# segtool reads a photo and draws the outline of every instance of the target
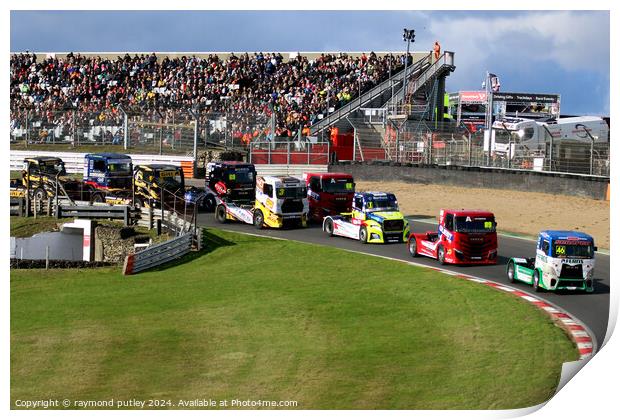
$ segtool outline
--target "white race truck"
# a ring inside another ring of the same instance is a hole
[[[256,180],[256,197],[253,205],[244,205],[216,198],[217,202],[215,217],[221,224],[229,220],[237,220],[248,224],[252,224],[259,229],[266,227],[278,228],[289,227],[306,227],[309,209],[305,182],[298,178],[287,176],[259,176]]]

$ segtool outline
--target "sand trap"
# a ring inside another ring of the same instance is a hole
[[[553,229],[580,230],[593,236],[597,246],[608,249],[610,238],[610,213],[609,202],[590,199],[541,193],[477,188],[466,188],[438,185],[410,184],[401,182],[376,182],[356,180],[356,191],[389,191],[396,194],[402,211],[405,215],[417,217],[437,217],[440,208],[471,208],[489,210],[495,213],[499,231],[519,233],[529,235],[537,235],[540,230]]]

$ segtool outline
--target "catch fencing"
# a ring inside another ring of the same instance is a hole
[[[80,147],[99,147],[108,151],[112,148],[117,151],[125,150],[137,153],[162,155],[182,154],[188,157],[195,157],[199,149],[246,150],[250,141],[265,139],[271,133],[273,122],[265,113],[252,113],[243,111],[217,112],[209,112],[203,109],[165,108],[152,107],[130,108],[118,106],[98,109],[80,110],[71,108],[56,110],[16,109],[10,111],[10,142],[13,149],[19,148],[26,149],[41,147],[57,150],[64,147],[68,150]]]
[[[355,136],[354,141],[354,160],[361,161],[383,160],[396,162],[432,165],[457,165],[461,166],[532,170],[534,171],[581,174],[609,177],[610,171],[610,143],[608,139],[562,139],[554,138],[547,134],[534,145],[508,141],[502,142],[496,137],[490,144],[482,132],[471,134],[464,125],[459,125],[449,122],[411,121],[388,120],[384,125],[375,125],[367,123],[353,122]],[[384,151],[385,157],[363,152],[365,148],[378,146]]]

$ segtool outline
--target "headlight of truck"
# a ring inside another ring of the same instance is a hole
[[[586,275],[586,279],[590,280],[593,279],[593,272],[595,271],[591,270],[589,271],[588,271]]]

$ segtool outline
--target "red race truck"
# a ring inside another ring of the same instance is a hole
[[[440,209],[438,230],[424,233],[411,233],[407,244],[409,252],[413,257],[422,255],[437,259],[442,265],[447,263],[456,264],[497,264],[497,239],[495,218],[492,212],[477,210],[456,210]]]
[[[322,223],[325,216],[336,215],[343,213],[351,213],[353,198],[355,190],[355,184],[352,175],[344,173],[304,173],[303,178],[306,184],[309,203],[309,219],[318,223]]]

